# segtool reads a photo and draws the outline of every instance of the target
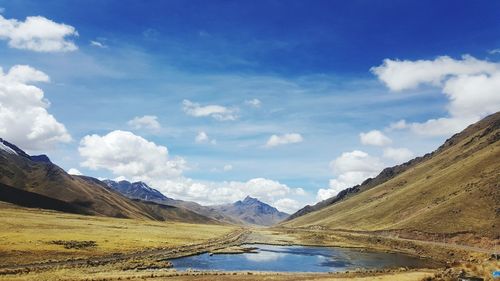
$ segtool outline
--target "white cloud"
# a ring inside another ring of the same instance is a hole
[[[417,134],[433,136],[440,135],[450,135],[463,129],[468,125],[488,115],[500,111],[500,64],[482,60],[466,55],[459,61],[446,56],[439,57],[434,60],[403,61],[386,59],[382,65],[370,69],[390,90],[399,91],[415,88],[423,84],[428,84],[440,88],[449,101],[446,107],[449,115],[429,120],[421,123],[402,123],[397,129],[407,127]]]
[[[301,196],[305,195],[308,193],[302,188],[296,188],[295,190],[295,194]]]
[[[406,148],[395,148],[389,147],[384,149],[383,153],[383,157],[393,160],[398,163],[402,163],[407,161],[413,158],[414,155],[413,152]]]
[[[261,101],[259,99],[255,98],[253,99],[244,101],[246,102],[244,103],[250,106],[255,108],[259,108],[261,105]]]
[[[198,133],[195,139],[196,142],[199,143],[207,142],[209,139],[208,135],[204,132],[202,131]]]
[[[206,132],[202,131],[200,131],[195,138],[196,143],[209,143],[214,145],[218,143],[217,142],[216,139],[211,139]]]
[[[269,148],[274,147],[280,145],[299,143],[303,141],[303,137],[300,134],[296,133],[286,133],[288,134],[278,135],[272,135],[268,140],[265,146]]]
[[[392,140],[383,134],[381,131],[377,130],[373,130],[366,133],[360,133],[360,140],[362,144],[367,145],[380,146],[384,146],[389,144],[392,143]]]
[[[275,207],[280,211],[290,214],[291,214],[295,212],[303,206],[297,201],[293,199],[287,198],[283,198],[274,202],[273,205]]]
[[[238,118],[237,113],[237,108],[230,108],[219,105],[212,105],[202,106],[198,103],[195,103],[188,100],[183,100],[183,109],[185,113],[191,116],[198,117],[211,117],[217,120],[222,121],[235,120]]]
[[[146,182],[156,178],[162,178],[166,177],[170,178],[179,177],[186,168],[185,161],[181,158],[169,159],[167,147],[158,145],[130,132],[117,130],[111,132],[103,136],[95,135],[87,135],[80,141],[80,145],[78,149],[80,154],[85,160],[80,164],[84,167],[87,167],[94,170],[102,168],[110,171],[117,176],[123,176],[134,181],[140,180]]]
[[[101,48],[107,48],[107,46],[102,43],[98,41],[91,40],[90,43],[91,46]]]
[[[391,123],[390,124],[388,128],[385,129],[389,131],[396,130],[400,130],[408,128],[408,126],[409,126],[405,120],[399,120],[399,121]]]
[[[498,49],[493,49],[488,51],[488,53],[493,54],[500,54],[500,48],[496,48]]]
[[[71,141],[71,137],[63,124],[59,123],[47,110],[50,104],[44,97],[44,92],[39,88],[31,84],[31,82],[48,82],[49,78],[46,74],[27,65],[15,65],[5,74],[0,66],[0,135],[7,140],[16,144],[24,149],[33,150],[46,150],[58,143]]]
[[[15,19],[7,19],[0,15],[0,39],[8,40],[8,44],[11,48],[24,49],[39,52],[64,52],[77,50],[77,46],[73,42],[66,39],[66,37],[79,35],[75,28],[69,25],[57,23],[44,17],[36,16],[27,17],[25,21],[19,21]]]
[[[140,117],[135,117],[127,122],[128,125],[135,129],[147,129],[152,131],[156,131],[160,129],[161,127],[160,123],[157,120],[157,116],[147,115]]]
[[[113,131],[104,136],[94,135],[86,136],[80,141],[79,151],[84,160],[80,165],[92,169],[105,169],[111,171],[117,178],[135,181],[143,181],[170,197],[178,199],[194,201],[204,204],[219,204],[230,203],[240,200],[249,195],[267,203],[272,203],[286,197],[304,193],[302,189],[291,188],[284,184],[266,178],[256,178],[243,182],[238,181],[222,182],[207,182],[197,181],[183,176],[183,172],[186,168],[187,164],[182,158],[170,159],[166,147],[158,145],[130,132],[120,131]],[[227,164],[222,170],[228,170],[233,167]]]
[[[79,170],[74,168],[70,168],[67,172],[68,174],[73,175],[83,175]]]
[[[225,166],[224,164],[223,171],[231,171],[233,168],[233,166],[229,164],[226,164]]]
[[[460,60],[456,60],[446,56],[439,57],[434,60],[422,60],[412,61],[406,60],[402,61],[398,60],[385,59],[382,65],[377,67],[372,67],[371,70],[381,81],[385,83],[388,88],[394,91],[401,91],[407,89],[412,89],[424,83],[439,86],[451,75],[453,76],[466,75],[485,73],[491,73],[498,70],[498,66],[494,63],[475,59],[474,57],[466,55]]]
[[[330,165],[336,178],[330,180],[329,189],[319,189],[317,195],[317,200],[324,200],[333,196],[344,189],[348,188],[361,183],[367,178],[375,176],[383,169],[384,165],[378,158],[373,157],[362,151],[356,150],[350,152],[345,152],[340,156],[331,162]]]
[[[245,182],[236,181],[224,182],[202,182],[187,178],[181,178],[173,180],[162,180],[152,181],[151,185],[167,195],[171,197],[186,200],[195,201],[200,203],[209,205],[231,203],[240,200],[249,195],[269,204],[273,204],[277,200],[296,193],[296,189],[291,188],[284,184],[269,179],[261,178],[255,178]]]

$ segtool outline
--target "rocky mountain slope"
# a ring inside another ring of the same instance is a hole
[[[53,163],[45,156],[30,156],[16,146],[0,138],[0,201],[8,202],[27,207],[51,209],[81,214],[128,218],[135,218],[161,220],[176,220],[190,222],[216,223],[214,220],[186,209],[138,200],[132,200],[111,189],[104,183],[94,178],[70,175]]]
[[[229,216],[237,218],[247,224],[254,225],[270,226],[280,222],[287,218],[289,215],[285,213],[279,211],[275,208],[254,198],[248,196],[244,199],[231,204],[213,206],[213,208],[222,213]]]
[[[469,242],[478,242],[482,239],[499,239],[500,193],[500,111],[472,125],[449,139],[434,152],[387,170],[377,177],[317,205],[301,211],[283,225],[287,227],[306,227],[370,231],[382,230],[396,231],[410,236],[439,234],[451,237],[468,237]]]

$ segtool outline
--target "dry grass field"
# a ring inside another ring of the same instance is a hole
[[[222,236],[236,229],[234,226],[191,224],[175,222],[159,222],[148,220],[122,219],[103,217],[77,215],[37,209],[27,209],[0,202],[0,265],[24,264],[52,260],[85,257],[92,257],[145,250],[154,248],[171,247],[202,242],[206,240]]]

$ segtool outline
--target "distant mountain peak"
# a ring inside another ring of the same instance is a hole
[[[244,201],[260,201],[256,198],[252,197],[248,195],[244,198],[243,202]]]
[[[250,196],[246,196],[243,200],[239,200],[232,204],[214,206],[215,209],[227,215],[238,218],[244,222],[249,224],[260,225],[272,225],[277,223],[285,219],[288,215],[288,214],[281,212],[274,207],[261,201],[258,199]]]
[[[117,182],[109,179],[103,181],[107,186],[121,193],[130,198],[146,200],[147,201],[151,201],[164,200],[169,199],[159,191],[150,187],[145,183],[141,181],[135,182],[130,182],[126,180],[122,180]]]

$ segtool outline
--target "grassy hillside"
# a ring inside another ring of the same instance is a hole
[[[361,230],[400,230],[406,233],[440,233],[470,235],[477,237],[499,238],[500,174],[500,113],[495,113],[451,138],[435,152],[424,160],[392,178],[372,188],[322,209],[298,217],[282,225],[289,227],[306,227],[321,226],[334,229]]]
[[[42,261],[50,259],[55,260],[78,257],[89,257],[140,251],[151,248],[179,246],[187,244],[198,243],[224,235],[235,229],[234,227],[219,225],[192,224],[177,222],[162,222],[147,220],[109,218],[105,217],[76,215],[45,210],[21,208],[11,204],[0,202],[0,262],[0,266],[10,264],[22,264]]]

